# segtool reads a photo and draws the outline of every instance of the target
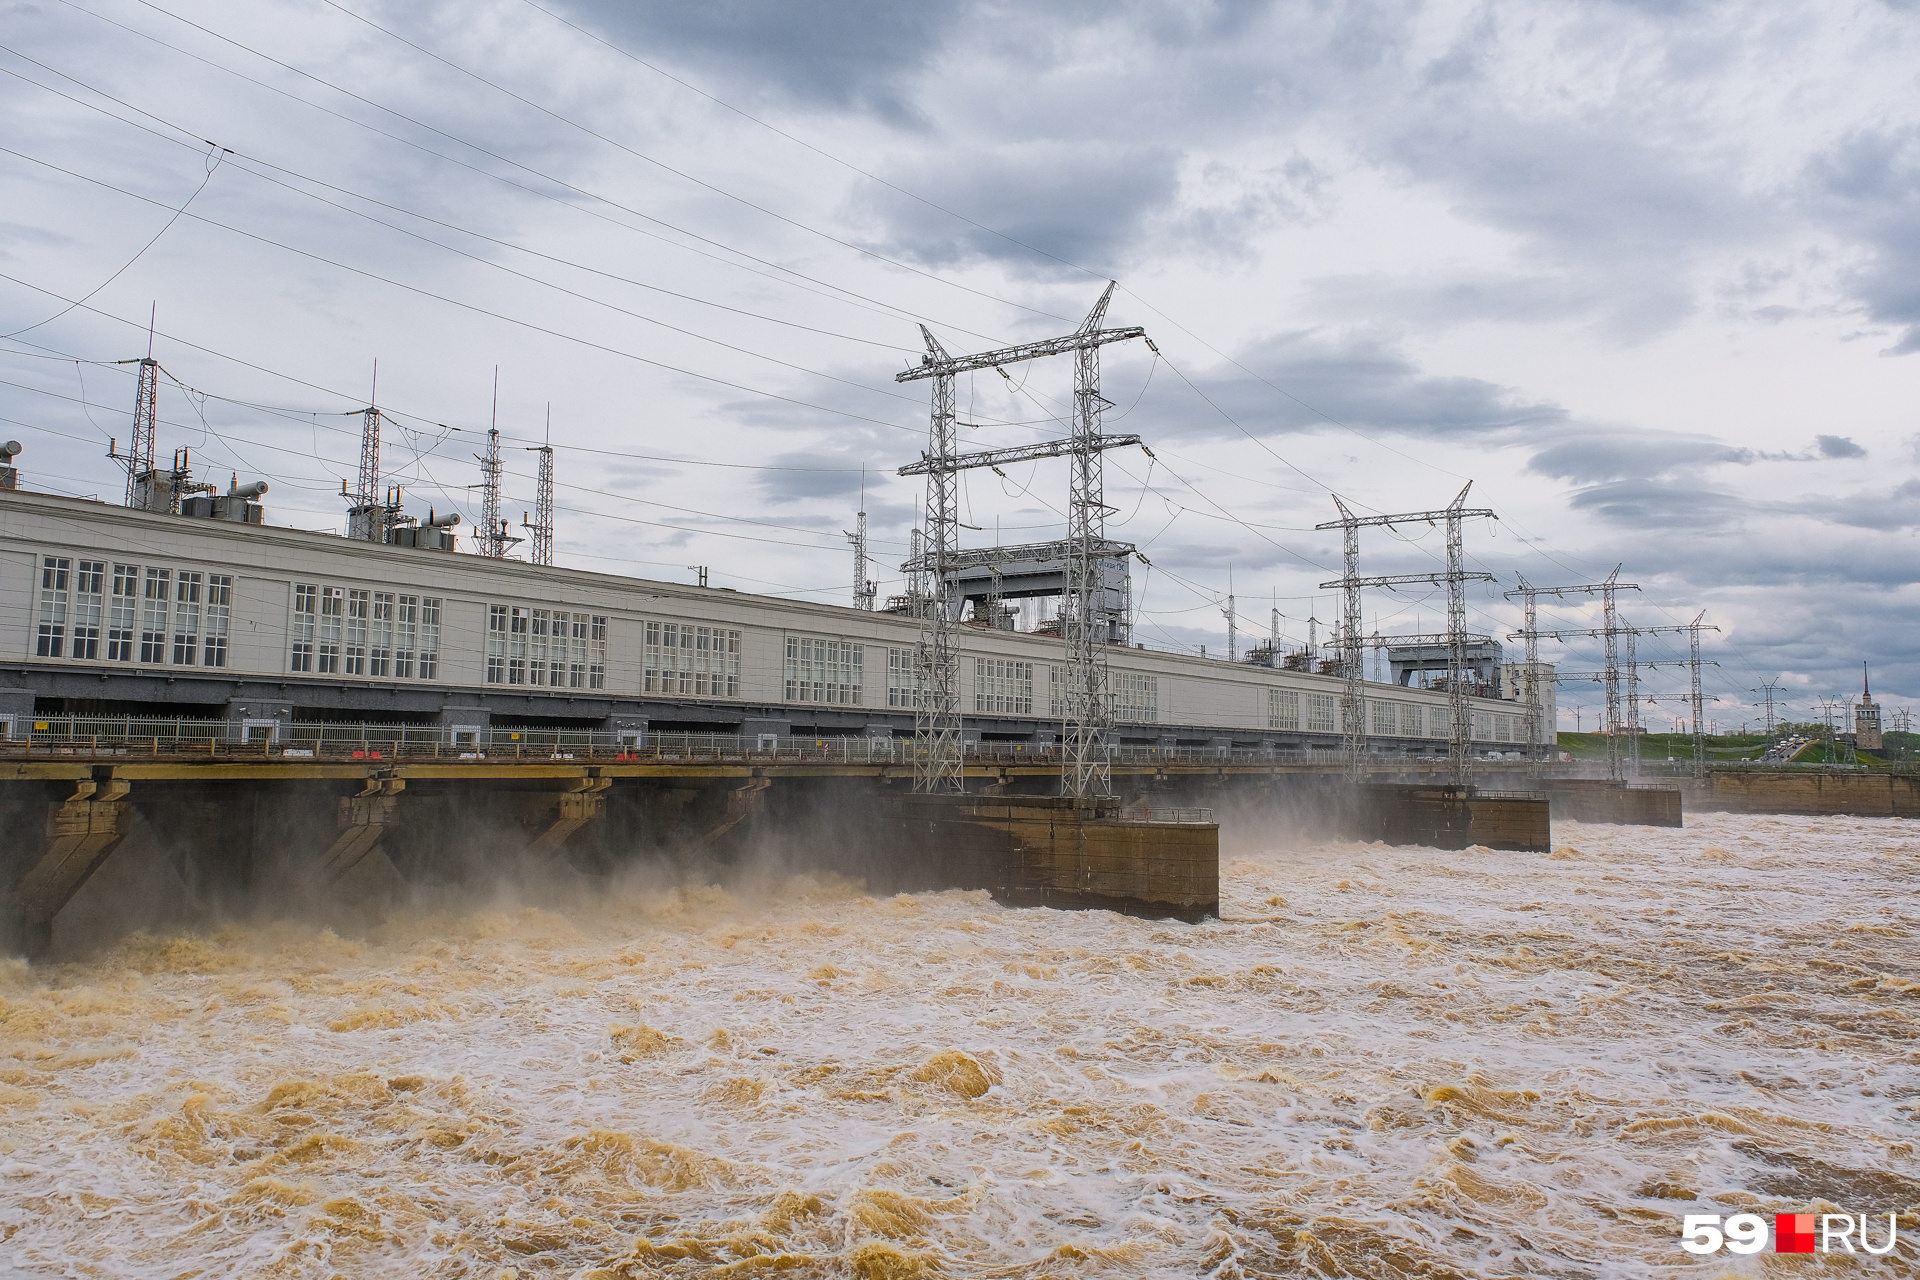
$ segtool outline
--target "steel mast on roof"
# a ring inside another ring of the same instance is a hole
[[[535,507],[531,524],[523,518],[523,526],[529,529],[531,537],[529,557],[532,564],[549,566],[553,564],[554,509],[553,500],[554,478],[554,454],[550,441],[540,446],[527,447],[527,451],[539,453]],[[550,438],[550,408],[549,404],[547,431]]]
[[[1100,328],[1116,284],[1111,281],[1080,327],[1070,335],[962,357],[951,357],[923,325],[928,351],[921,364],[896,375],[896,381],[933,380],[929,447],[920,462],[901,469],[900,475],[927,475],[927,522],[925,552],[906,567],[930,573],[932,598],[922,620],[920,713],[916,722],[915,791],[961,792],[960,727],[949,574],[957,547],[958,519],[954,476],[961,470],[1047,456],[1071,458],[1066,583],[1061,619],[1066,684],[1064,740],[1062,747],[1062,794],[1077,797],[1112,795],[1106,737],[1112,714],[1106,656],[1108,613],[1096,602],[1096,565],[1105,547],[1102,451],[1139,441],[1137,436],[1102,436],[1099,427],[1106,401],[1099,393],[1099,347],[1145,336],[1143,327]],[[1076,362],[1072,432],[1069,440],[963,455],[954,453],[954,374],[1073,352]]]

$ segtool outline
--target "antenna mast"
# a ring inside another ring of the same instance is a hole
[[[385,506],[379,500],[381,414],[377,407],[377,359],[374,364],[372,391],[369,405],[363,412],[363,425],[357,482],[349,515],[349,538],[379,542],[385,541],[388,520]]]
[[[158,362],[152,355],[154,323],[158,303],[150,310],[149,347],[145,357],[121,362],[138,364],[136,395],[129,454],[125,460],[128,471],[126,502],[127,507],[149,508],[153,506],[153,482],[155,466]]]
[[[535,565],[549,566],[553,565],[553,486],[554,482],[553,451],[550,441],[551,405],[547,409],[547,443],[528,449],[539,454],[536,499],[532,522],[528,523],[523,516],[523,527],[529,528],[531,535],[530,560]]]
[[[498,385],[498,370],[496,365],[494,373],[493,408],[486,453],[477,457],[481,463],[482,479],[481,483],[483,507],[481,521],[482,531],[478,540],[480,554],[498,559],[504,555],[506,541],[500,509],[500,485],[501,467],[497,421]]]
[[[873,611],[877,586],[868,576],[867,534],[868,530],[868,517],[864,507],[864,471],[863,467],[860,504],[854,532],[845,533],[852,545],[854,560],[853,594],[854,608],[864,611]]]

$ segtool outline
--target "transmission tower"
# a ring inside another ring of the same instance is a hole
[[[1510,600],[1519,597],[1523,603],[1523,625],[1525,674],[1523,682],[1527,711],[1529,757],[1544,749],[1543,710],[1538,673],[1538,644],[1536,599],[1538,592],[1523,576],[1517,576],[1518,588],[1504,593],[1503,598]]]
[[[860,508],[857,514],[855,530],[845,534],[852,546],[854,562],[853,589],[854,608],[864,611],[873,611],[877,586],[868,576],[869,557],[867,551],[868,517],[864,507],[864,472],[863,468]]]
[[[1637,674],[1638,668],[1636,640],[1639,632],[1628,625],[1625,629],[1625,708],[1626,712],[1625,725],[1628,736],[1626,771],[1630,778],[1639,778],[1641,746],[1639,728],[1640,719]]]
[[[149,348],[145,357],[116,362],[120,364],[137,364],[136,400],[128,455],[123,459],[110,449],[110,455],[127,467],[126,506],[151,510],[157,497],[154,486],[157,412],[157,381],[160,365],[153,355],[153,314],[157,314],[157,304],[154,313],[150,313]]]
[[[536,565],[551,566],[553,562],[553,449],[549,443],[527,449],[539,454],[535,510],[530,523],[523,517],[523,526],[530,532],[530,561]]]
[[[896,382],[932,379],[932,409],[929,446],[921,461],[899,469],[899,475],[927,475],[927,524],[924,553],[904,567],[927,572],[931,594],[919,648],[925,706],[916,721],[916,791],[957,794],[962,788],[952,572],[959,528],[955,476],[962,470],[1063,455],[1070,460],[1068,537],[1062,545],[1067,573],[1060,617],[1066,686],[1062,776],[1062,794],[1077,797],[1112,795],[1106,737],[1112,714],[1106,650],[1111,632],[1126,620],[1104,601],[1099,562],[1133,550],[1104,539],[1103,451],[1140,442],[1138,435],[1101,435],[1100,417],[1108,402],[1099,393],[1099,347],[1146,335],[1140,327],[1100,328],[1115,285],[1111,282],[1081,326],[1071,335],[973,355],[952,357],[922,325],[928,351],[921,364],[896,375]],[[955,453],[954,375],[1068,353],[1076,355],[1072,433],[1070,439],[959,455]]]
[[[119,363],[137,363],[139,367],[129,455],[126,462],[128,473],[126,504],[130,507],[151,505],[155,469],[158,362],[150,355],[137,361],[124,361]]]
[[[1522,596],[1526,613],[1526,627],[1521,633],[1509,633],[1508,639],[1525,638],[1530,672],[1537,661],[1537,643],[1540,638],[1560,639],[1569,635],[1600,638],[1604,640],[1604,668],[1597,678],[1604,684],[1606,700],[1606,719],[1603,730],[1607,738],[1609,779],[1620,780],[1623,772],[1619,733],[1622,724],[1621,703],[1619,638],[1621,631],[1616,605],[1616,592],[1640,590],[1636,584],[1618,582],[1619,565],[1603,582],[1549,587],[1534,587],[1522,580],[1520,589],[1507,593],[1507,597]],[[1541,632],[1536,629],[1534,603],[1537,596],[1547,594],[1562,598],[1569,594],[1600,595],[1603,606],[1603,627],[1599,629]],[[1530,718],[1538,722],[1537,692],[1530,708]],[[1566,676],[1570,680],[1582,677]]]
[[[1765,680],[1761,687],[1749,691],[1764,693],[1766,736],[1770,739],[1773,735],[1775,720],[1775,695],[1778,685],[1777,680]]]
[[[1447,508],[1421,512],[1355,517],[1337,495],[1332,496],[1342,518],[1315,526],[1319,530],[1339,528],[1343,531],[1343,578],[1320,585],[1323,590],[1338,587],[1343,591],[1343,621],[1339,631],[1340,661],[1345,682],[1343,705],[1343,761],[1348,778],[1357,782],[1362,776],[1366,742],[1364,683],[1361,665],[1361,588],[1419,583],[1446,586],[1448,594],[1448,626],[1443,638],[1448,647],[1448,688],[1451,720],[1449,752],[1455,783],[1466,786],[1471,780],[1471,674],[1466,657],[1467,644],[1487,642],[1489,637],[1469,636],[1465,628],[1465,582],[1494,580],[1492,573],[1464,571],[1462,525],[1466,518],[1498,518],[1491,509],[1465,509],[1464,503],[1471,486],[1470,481]],[[1364,578],[1358,576],[1358,531],[1361,527],[1443,522],[1447,539],[1447,571],[1434,574],[1392,575]],[[1427,637],[1405,637],[1407,643],[1417,643]]]
[[[387,523],[383,505],[379,499],[379,466],[381,414],[377,407],[370,405],[362,413],[363,422],[357,484],[350,498],[348,537],[355,540],[384,541]]]
[[[1704,778],[1706,769],[1704,712],[1700,634],[1705,611],[1703,609],[1688,626],[1691,707],[1693,720],[1694,755],[1692,772],[1695,778]]]
[[[1228,661],[1235,664],[1238,660],[1238,650],[1237,641],[1238,631],[1236,598],[1232,589],[1230,573],[1230,587],[1225,608],[1221,611],[1227,624],[1228,646]]]

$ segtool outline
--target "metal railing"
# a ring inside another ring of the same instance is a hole
[[[1159,824],[1215,824],[1214,812],[1211,808],[1203,807],[1144,806],[1121,814],[1123,821],[1132,823]]]
[[[141,717],[17,716],[0,742],[0,757],[80,756],[245,759],[418,760],[549,760],[794,763],[908,765],[915,757],[910,737],[735,735],[500,726],[477,730],[443,725],[289,722],[268,725],[220,719]],[[1220,746],[1157,746],[1110,743],[1107,756],[1114,764],[1247,765],[1276,764],[1338,767],[1342,757],[1337,744],[1264,749]],[[988,741],[963,744],[966,760],[979,765],[1058,764],[1055,744]],[[1429,757],[1380,757],[1374,763],[1390,768],[1429,763]]]

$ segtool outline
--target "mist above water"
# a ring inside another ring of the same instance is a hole
[[[868,898],[857,886],[794,875],[581,893],[535,906],[397,911],[354,937],[294,924],[231,927],[191,937],[136,936],[81,964],[0,972],[0,1225],[9,1265],[31,1274],[349,1276],[949,1275],[1521,1275],[1635,1277],[1676,1265],[1758,1274],[1766,1259],[1695,1261],[1676,1247],[1680,1214],[1788,1210],[1911,1211],[1920,1101],[1919,834],[1898,820],[1701,815],[1681,831],[1558,823],[1552,855],[1329,844],[1226,855],[1222,921],[1190,926],[1087,913],[1003,909],[978,892]],[[1912,1273],[1912,1246],[1869,1265]]]

